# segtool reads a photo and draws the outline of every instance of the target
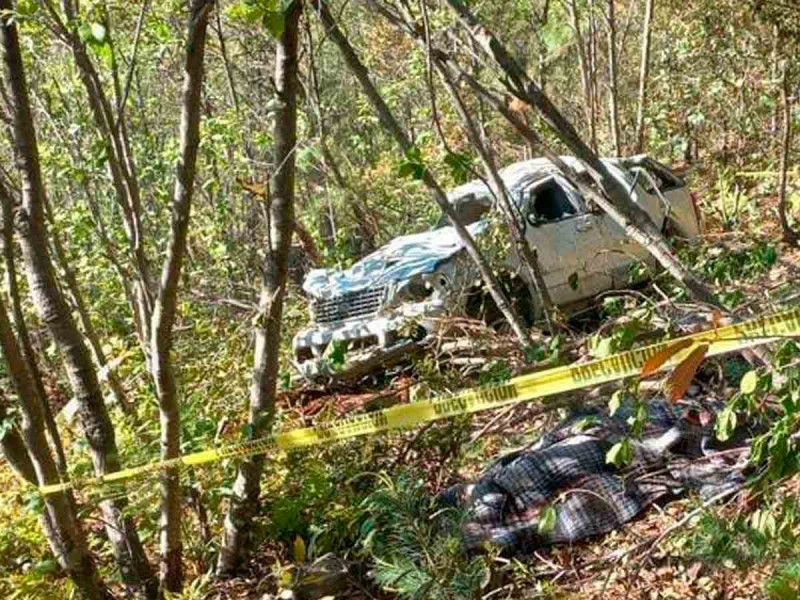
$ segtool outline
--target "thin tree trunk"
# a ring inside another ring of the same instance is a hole
[[[590,38],[588,46],[590,50],[590,73],[592,102],[591,106],[592,110],[592,128],[593,136],[591,142],[591,148],[596,154],[598,151],[598,115],[600,114],[599,83],[598,79],[599,65],[598,35],[597,18],[595,4],[595,0],[589,0],[589,20]]]
[[[783,127],[780,166],[779,195],[779,204],[778,208],[784,241],[793,246],[797,246],[800,242],[800,232],[795,231],[790,225],[788,215],[789,206],[787,189],[788,181],[788,168],[791,150],[792,132],[792,106],[788,73],[790,59],[784,60],[781,82],[781,102],[783,114]]]
[[[614,0],[608,0],[608,6],[607,19],[609,88],[608,92],[609,112],[609,119],[610,133],[612,145],[615,156],[621,155],[618,101],[617,51],[616,40],[616,21]]]
[[[0,342],[10,375],[18,394],[21,416],[21,439],[26,447],[30,464],[26,462],[19,450],[19,440],[13,431],[3,435],[3,452],[24,477],[31,479],[31,466],[35,474],[34,481],[41,485],[55,483],[59,480],[57,468],[50,453],[44,433],[42,406],[43,401],[30,377],[27,366],[15,339],[4,303],[0,300]],[[98,574],[87,547],[83,533],[72,509],[70,498],[65,494],[57,494],[44,498],[45,509],[41,518],[44,532],[58,563],[72,578],[80,594],[88,600],[109,600],[111,596]],[[0,45],[3,49],[3,64],[9,89],[11,125],[17,150],[33,144],[35,150],[35,137],[31,121],[26,125],[21,120],[25,113],[31,118],[16,26],[11,17],[13,7],[10,0],[0,0]],[[26,143],[18,141],[17,137],[26,133],[31,136]],[[25,156],[21,155],[20,162],[25,162]],[[27,188],[31,179],[25,178]]]
[[[779,52],[779,48],[781,40],[779,29],[776,24],[773,28],[773,44],[771,53],[770,68],[772,81],[778,80],[780,67]],[[780,104],[776,102],[772,114],[770,124],[770,134],[774,140],[777,138],[779,120],[781,109]]]
[[[472,145],[478,153],[496,197],[500,199],[520,261],[526,273],[525,281],[528,287],[534,307],[541,307],[549,330],[554,332],[554,306],[543,278],[535,249],[531,248],[525,237],[524,224],[520,222],[519,208],[514,204],[507,189],[498,172],[496,165],[483,144],[480,135],[463,102],[452,77],[437,60],[438,70],[453,100]]]
[[[21,438],[15,430],[4,435],[2,445],[4,454],[26,480],[35,485],[46,485],[58,482],[59,477],[45,438],[43,425],[42,402],[31,379],[11,328],[4,302],[0,298],[0,342],[10,375],[18,394],[21,417]],[[88,600],[114,600],[100,577],[88,549],[83,532],[73,510],[71,498],[65,493],[44,496],[45,509],[40,519],[47,540],[58,563],[72,579],[82,597]],[[0,37],[8,37],[2,30],[11,28],[0,24]],[[7,0],[0,0],[0,10],[6,10]],[[20,440],[24,445],[23,450],[19,446]],[[27,449],[27,461],[24,453]]]
[[[181,103],[180,154],[173,197],[172,231],[160,280],[160,286],[153,312],[151,350],[151,370],[159,403],[161,428],[161,458],[165,460],[180,457],[180,417],[177,387],[171,361],[172,334],[177,304],[177,295],[187,242],[200,134],[199,130],[204,58],[209,14],[214,5],[214,0],[192,0],[187,30],[186,52]],[[163,591],[176,593],[181,591],[183,580],[181,527],[181,492],[178,470],[167,470],[161,474],[160,569],[160,585]]]
[[[59,235],[54,229],[55,222],[49,200],[45,206],[45,214],[51,229],[51,236],[56,262],[63,273],[69,293],[77,312],[86,339],[88,343],[96,365],[101,371],[107,368],[108,362],[97,334],[74,272],[70,264]],[[134,409],[129,402],[119,379],[113,370],[108,370],[105,377],[114,400],[127,415],[135,415]]]
[[[13,211],[14,201],[10,191],[0,181],[0,202],[2,202],[3,222],[3,251],[5,266],[6,286],[11,304],[13,320],[22,346],[23,355],[28,366],[33,383],[36,387],[37,393],[42,402],[43,417],[51,445],[55,453],[55,460],[60,478],[65,481],[68,477],[68,468],[63,446],[44,386],[38,362],[24,317],[17,279],[16,264],[14,257],[13,218]]]
[[[17,426],[3,428],[0,432],[0,449],[3,457],[18,477],[23,480],[34,485],[38,485],[36,472]],[[8,413],[7,397],[4,391],[0,390],[0,423],[11,417]]]
[[[522,346],[527,347],[530,343],[530,338],[513,309],[489,265],[481,254],[470,233],[458,220],[454,210],[445,193],[428,169],[424,169],[422,181],[431,193],[438,206],[450,221],[470,257],[478,268],[482,278],[490,294]],[[407,152],[413,149],[412,143],[397,121],[371,81],[367,70],[334,19],[325,0],[312,0],[312,4],[319,16],[329,36],[338,47],[348,67],[360,83],[363,91],[373,106],[383,126],[389,131],[403,151]]]
[[[596,134],[595,127],[593,82],[589,56],[587,56],[587,50],[580,22],[580,16],[577,4],[578,0],[569,0],[569,7],[572,24],[575,33],[578,50],[579,65],[581,74],[581,79],[584,107],[592,148],[596,148]]]
[[[141,208],[140,191],[137,172],[129,141],[124,110],[115,115],[100,78],[78,34],[78,16],[73,0],[62,0],[62,7],[67,19],[66,24],[57,19],[57,15],[51,15],[54,21],[53,25],[70,47],[83,85],[85,89],[89,106],[96,126],[106,143],[108,169],[115,192],[115,198],[122,211],[124,227],[133,264],[135,268],[134,295],[136,303],[132,308],[137,313],[137,321],[143,330],[139,334],[139,342],[149,363],[149,354],[151,333],[149,329],[152,319],[154,296],[153,282],[150,273],[150,263],[144,247],[144,234],[141,219]],[[118,78],[114,77],[116,91],[119,86]],[[118,98],[117,104],[121,105],[122,98]]]
[[[216,30],[220,47],[227,84],[232,103],[237,114],[240,114],[240,108],[238,95],[236,89],[232,70],[230,64],[225,40],[222,27],[221,16],[221,10],[216,11]]]
[[[117,471],[121,466],[112,426],[89,353],[57,285],[54,270],[47,248],[47,231],[44,216],[45,192],[40,169],[38,148],[24,70],[15,26],[6,25],[3,30],[5,77],[11,104],[12,127],[16,160],[22,176],[22,204],[16,209],[15,220],[26,267],[31,297],[41,320],[48,328],[63,354],[68,376],[79,407],[78,414],[85,433],[96,473],[100,475]],[[107,533],[125,582],[132,587],[154,595],[153,578],[132,519],[124,516],[126,505],[124,498],[100,502]],[[10,0],[0,0],[0,10],[11,10]]]
[[[270,205],[269,251],[264,263],[258,315],[255,328],[254,367],[250,391],[249,436],[253,438],[263,437],[271,428],[274,412],[279,363],[279,352],[283,307],[287,280],[289,251],[294,230],[295,170],[295,149],[297,141],[297,111],[299,22],[303,6],[302,0],[295,0],[285,11],[283,32],[278,40],[276,52],[275,90],[281,106],[276,116],[274,133],[275,145],[273,163],[281,167],[273,174],[271,187],[273,194]],[[250,549],[249,539],[252,532],[252,521],[259,508],[260,480],[265,458],[262,454],[241,461],[224,524],[223,540],[216,571],[223,576],[230,576],[240,567]]]
[[[367,200],[361,190],[356,189],[346,181],[337,161],[329,147],[326,123],[322,111],[322,103],[317,61],[311,31],[310,23],[307,19],[305,26],[308,48],[308,52],[310,93],[307,98],[318,124],[318,132],[323,166],[330,170],[334,180],[339,188],[351,196],[350,202],[357,229],[360,235],[362,251],[368,253],[376,250],[375,241],[376,231],[367,214]],[[329,197],[328,204],[328,215],[322,215],[321,221],[326,223],[323,227],[326,232],[326,243],[332,251],[335,242],[336,222],[334,208]]]
[[[493,159],[483,143],[479,132],[457,89],[453,76],[442,62],[435,59],[434,64],[451,96],[471,144],[477,151],[496,198],[499,199],[511,233],[520,262],[525,271],[525,279],[534,306],[542,309],[548,329],[553,332],[554,314],[555,308],[543,278],[535,249],[531,248],[525,237],[524,223],[521,223],[518,207],[514,204],[506,187],[499,174]]]
[[[547,124],[577,158],[585,163],[605,195],[595,194],[593,198],[604,211],[618,224],[622,227],[626,234],[647,249],[670,274],[687,288],[697,300],[717,306],[718,302],[712,291],[678,261],[665,238],[642,208],[632,201],[626,188],[612,176],[607,167],[583,141],[572,126],[552,103],[528,77],[495,36],[483,26],[461,0],[446,0],[476,38],[486,53],[494,60],[507,76],[507,84],[511,92],[521,100],[537,108]]]
[[[636,142],[636,152],[641,153],[644,149],[644,122],[647,96],[646,96],[649,73],[649,69],[651,42],[651,26],[655,0],[646,0],[642,38],[641,57],[640,68],[638,98],[635,136]]]

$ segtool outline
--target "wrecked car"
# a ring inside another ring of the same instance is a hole
[[[479,281],[478,269],[470,262],[455,230],[444,218],[433,231],[398,237],[346,270],[318,269],[309,272],[302,286],[310,301],[311,326],[294,336],[295,367],[306,378],[335,374],[342,366],[331,365],[332,348],[346,348],[348,361],[371,352],[405,351],[411,341],[419,341],[438,330],[443,316],[463,310],[464,293]],[[514,163],[499,172],[524,225],[526,241],[536,248],[546,286],[555,305],[568,306],[590,298],[603,291],[628,285],[631,265],[640,263],[655,266],[654,259],[601,210],[586,201],[576,187],[548,159],[541,158]],[[693,238],[703,231],[699,213],[684,181],[668,168],[644,154],[628,158],[603,159],[612,174],[629,189],[632,197],[664,232]],[[478,179],[453,189],[447,196],[458,217],[474,237],[488,230],[488,215],[494,204],[494,197],[487,185]],[[562,157],[586,184],[595,185],[584,165],[573,157]],[[525,273],[512,253],[508,265],[513,272]]]

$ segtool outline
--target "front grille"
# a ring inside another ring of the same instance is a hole
[[[381,286],[358,291],[350,292],[327,299],[314,301],[312,305],[312,312],[314,319],[317,323],[330,323],[347,319],[372,315],[380,309],[384,298],[385,286]]]

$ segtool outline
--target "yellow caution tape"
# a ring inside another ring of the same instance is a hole
[[[78,479],[65,483],[39,487],[41,494],[53,494],[72,488],[76,489],[117,483],[162,470],[213,463],[225,459],[246,457],[264,453],[274,449],[287,450],[329,443],[452,417],[523,402],[589,387],[636,375],[649,358],[684,339],[693,342],[658,369],[665,370],[679,363],[700,343],[709,345],[707,356],[714,356],[755,346],[786,337],[800,337],[800,308],[698,333],[584,363],[554,368],[518,377],[500,385],[470,389],[451,395],[393,407],[336,421],[330,424],[292,430],[270,437],[203,451],[172,459],[121,470],[101,477]]]

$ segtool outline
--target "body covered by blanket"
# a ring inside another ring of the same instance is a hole
[[[581,408],[532,446],[500,458],[474,484],[454,486],[440,496],[444,503],[457,505],[468,510],[463,530],[467,549],[478,549],[486,542],[498,545],[506,553],[529,552],[543,545],[575,541],[608,532],[633,519],[656,500],[681,493],[689,489],[708,497],[744,483],[741,467],[727,454],[716,455],[713,414],[721,407],[715,404],[671,405],[661,399],[647,404],[649,416],[647,427],[640,440],[632,440],[633,460],[623,471],[606,462],[606,451],[631,432],[628,422],[632,408],[624,405],[610,418],[606,408]],[[549,505],[555,507],[557,518],[553,528],[539,528],[539,518]],[[698,415],[708,415],[710,419],[700,419]]]

